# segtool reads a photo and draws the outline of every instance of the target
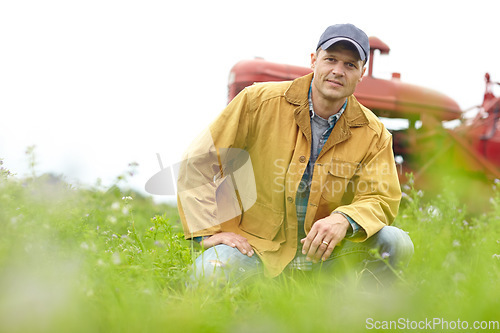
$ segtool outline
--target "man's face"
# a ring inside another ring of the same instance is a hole
[[[314,71],[313,90],[313,97],[316,101],[318,98],[324,103],[334,105],[343,104],[346,97],[350,96],[354,91],[357,85],[361,80],[366,69],[363,65],[363,61],[359,59],[359,55],[356,51],[346,47],[343,43],[340,42],[335,44],[326,51],[321,49],[318,52],[311,55],[311,67]]]

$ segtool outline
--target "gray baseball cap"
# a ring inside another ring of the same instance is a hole
[[[324,50],[326,50],[334,44],[340,41],[347,41],[351,43],[355,46],[358,51],[361,60],[366,61],[369,55],[370,48],[368,36],[360,29],[355,26],[351,24],[337,24],[335,25],[329,26],[321,36],[318,43],[317,48],[318,50],[320,47]]]

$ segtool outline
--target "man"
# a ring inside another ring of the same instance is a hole
[[[372,112],[360,104],[352,94],[363,76],[369,53],[369,41],[365,33],[352,24],[337,24],[327,28],[320,38],[316,52],[311,54],[311,66],[313,73],[290,82],[256,84],[243,90],[226,108],[205,134],[190,148],[181,167],[178,183],[178,204],[186,238],[198,240],[205,250],[195,262],[196,276],[239,281],[261,273],[273,277],[288,269],[311,270],[331,266],[342,257],[362,253],[374,274],[382,279],[389,270],[386,262],[370,257],[370,250],[375,248],[390,265],[407,264],[413,252],[413,245],[406,232],[390,226],[397,214],[401,193],[393,156],[391,135]]]

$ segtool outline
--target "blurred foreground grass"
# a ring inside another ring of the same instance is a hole
[[[0,168],[0,332],[361,332],[383,326],[384,322],[396,321],[401,325],[395,331],[411,328],[412,323],[440,319],[447,322],[468,321],[469,329],[474,321],[500,321],[500,192],[496,191],[490,202],[489,210],[473,217],[454,197],[452,189],[445,190],[437,197],[424,201],[422,193],[406,185],[402,206],[396,225],[408,231],[415,245],[415,255],[397,286],[379,291],[363,291],[354,280],[346,284],[333,283],[323,276],[301,277],[286,277],[258,282],[249,286],[215,288],[204,286],[194,289],[184,287],[195,248],[182,237],[176,208],[158,204],[133,192],[121,190],[119,186],[76,189],[58,177],[46,176],[19,179]],[[441,326],[427,327],[426,331],[445,331]]]

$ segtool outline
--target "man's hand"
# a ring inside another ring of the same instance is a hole
[[[224,244],[232,247],[236,247],[241,253],[246,255],[250,257],[255,253],[245,237],[231,232],[221,232],[213,235],[208,238],[204,239],[200,244],[201,244],[203,248],[209,248],[220,244]]]
[[[312,260],[314,262],[318,262],[320,259],[324,261],[328,259],[336,245],[344,238],[350,225],[348,220],[341,214],[336,213],[315,222],[312,227],[306,238],[302,238],[301,242],[303,245],[302,253],[306,255],[308,260]]]

